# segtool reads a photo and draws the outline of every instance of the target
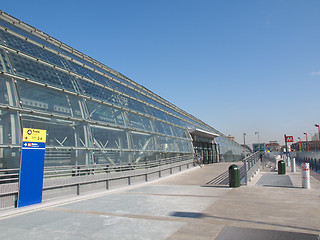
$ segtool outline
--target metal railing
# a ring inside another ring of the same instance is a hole
[[[65,166],[45,167],[44,172],[44,179],[48,179],[64,177],[71,177],[88,175],[92,175],[110,173],[114,173],[132,171],[144,169],[150,169],[161,166],[165,166],[169,164],[180,163],[183,161],[189,160],[193,158],[193,155],[186,155],[182,156],[158,160],[143,162],[137,162],[117,164],[111,165],[113,164],[97,164],[89,165]]]
[[[186,155],[158,160],[143,162],[124,163],[115,165],[107,164],[84,165],[72,166],[66,166],[44,167],[43,190],[43,201],[73,195],[79,195],[86,192],[107,189],[144,182],[179,172],[187,169],[193,166],[193,154]],[[18,197],[19,169],[5,169],[0,171],[0,208],[16,207]]]
[[[300,164],[304,162],[307,163],[309,163],[310,169],[316,172],[320,171],[320,159],[314,158],[305,157],[302,159],[297,159],[297,162]]]
[[[240,170],[240,178],[243,179],[244,179],[244,184],[247,185],[248,183],[252,178],[258,170],[260,166],[261,162],[261,152],[256,152],[251,155],[243,159],[243,165]],[[243,171],[242,169],[243,167]]]

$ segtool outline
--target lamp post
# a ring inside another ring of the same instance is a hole
[[[259,136],[259,132],[256,132],[254,133],[258,135],[258,142],[259,152],[260,150],[260,143]]]
[[[307,134],[308,133],[304,133],[306,136],[307,150],[309,153],[309,146]]]
[[[315,124],[315,125],[318,129],[318,136],[320,142],[320,131],[319,124]]]
[[[299,141],[299,147],[300,153],[302,150],[301,145],[301,141],[300,137],[298,137]]]
[[[259,137],[259,132],[256,132],[254,133],[258,135],[258,144],[260,144]]]
[[[243,133],[244,145],[245,149],[246,148],[245,139],[246,133]]]

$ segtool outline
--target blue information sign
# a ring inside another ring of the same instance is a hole
[[[22,147],[21,160],[20,169],[19,188],[18,203],[18,207],[21,207],[38,203],[42,203],[43,178],[44,168],[45,142],[23,142]],[[28,134],[31,135],[32,133],[31,131],[36,129],[28,129]],[[40,131],[45,131],[44,129]]]

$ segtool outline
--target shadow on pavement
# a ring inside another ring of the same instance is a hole
[[[212,216],[204,213],[192,212],[174,212],[170,215],[174,217],[187,218],[192,218],[196,219],[205,218],[211,218],[221,220],[225,220],[241,222],[251,223],[267,225],[273,226],[277,226],[303,230],[314,231],[319,232],[320,234],[320,230],[318,229],[314,229],[302,227],[292,226],[288,225],[271,223],[267,222],[258,221],[254,221],[242,219],[230,218],[216,216]]]

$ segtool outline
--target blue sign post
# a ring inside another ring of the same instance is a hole
[[[46,139],[46,130],[32,129],[23,129],[23,141],[22,148],[20,169],[19,186],[18,203],[18,207],[21,207],[43,202],[42,201],[43,179],[44,167],[45,143]]]

